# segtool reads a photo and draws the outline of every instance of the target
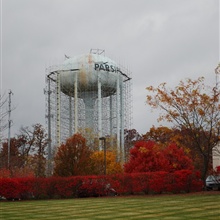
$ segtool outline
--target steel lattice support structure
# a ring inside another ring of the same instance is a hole
[[[48,129],[48,135],[51,141],[48,152],[48,158],[51,159],[54,151],[59,146],[75,133],[88,129],[92,130],[94,136],[98,141],[100,137],[114,137],[116,141],[118,158],[124,160],[124,129],[130,129],[132,120],[131,116],[132,106],[131,72],[124,68],[105,56],[98,54],[89,53],[88,54],[66,59],[63,64],[58,66],[54,65],[47,68],[46,79],[46,114]],[[101,143],[99,143],[99,148],[101,151]],[[88,140],[91,142],[94,140]]]

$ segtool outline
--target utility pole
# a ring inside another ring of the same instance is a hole
[[[11,118],[11,97],[13,94],[11,90],[9,90],[9,101],[8,105],[9,103],[8,118],[8,169],[10,169],[10,145],[11,133],[10,135],[11,129],[11,121],[12,123]]]

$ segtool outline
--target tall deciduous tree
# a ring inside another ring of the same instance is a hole
[[[10,155],[8,158],[8,142],[4,142],[2,146],[2,148],[0,152],[0,168],[7,168],[11,170],[15,167],[19,168],[23,166],[24,162],[22,157],[20,154],[19,150],[20,144],[19,140],[15,138],[11,138],[10,145]]]
[[[91,152],[89,148],[86,144],[86,139],[79,134],[74,134],[73,136],[68,139],[67,139],[66,143],[62,144],[58,149],[57,153],[54,160],[55,162],[54,174],[58,176],[71,176],[82,175],[86,175],[90,173],[90,158]]]
[[[22,127],[19,134],[15,137],[10,139],[10,154],[9,161],[10,169],[12,176],[16,173],[22,173],[22,170],[29,170],[34,172],[36,176],[45,176],[46,153],[46,149],[48,141],[47,139],[47,135],[43,126],[39,124],[34,124],[31,129],[27,127]],[[0,167],[8,168],[8,142],[5,142],[1,151],[0,152]]]
[[[25,163],[29,165],[34,170],[35,176],[40,177],[41,177],[45,176],[46,166],[46,165],[47,144],[48,144],[47,134],[45,130],[41,124],[34,124],[31,128],[27,127],[21,127],[20,132],[19,136],[18,134],[18,140],[19,138],[21,144],[20,149],[20,153],[24,159]]]
[[[33,133],[35,150],[35,154],[34,156],[35,160],[34,160],[36,164],[35,168],[35,172],[36,176],[45,176],[46,166],[46,161],[47,147],[48,141],[46,132],[42,125],[38,124],[37,124],[33,126]]]
[[[146,141],[153,141],[161,145],[165,145],[165,146],[169,143],[173,141],[171,141],[173,134],[174,136],[174,130],[167,127],[161,126],[156,128],[154,126],[150,128],[150,129],[147,133],[143,135],[143,139]]]
[[[8,142],[4,142],[3,145],[3,146],[0,152],[0,170],[7,170],[10,175],[10,177],[15,177],[32,176],[34,175],[34,171],[31,167],[29,161],[28,163],[28,158],[23,156],[20,149],[22,145],[20,138],[18,138],[12,137],[10,143],[10,156],[8,159]]]
[[[196,80],[187,79],[186,81],[180,81],[179,85],[173,89],[167,88],[166,83],[160,84],[157,88],[152,86],[145,88],[153,95],[147,95],[147,103],[153,108],[159,108],[163,110],[158,120],[165,120],[174,124],[174,126],[180,129],[187,130],[187,134],[190,138],[193,143],[192,148],[199,152],[202,157],[203,161],[201,171],[202,169],[202,176],[204,181],[211,163],[212,148],[213,149],[219,141],[220,123],[220,115],[219,92],[215,87],[211,88],[207,86],[205,86],[203,77]]]

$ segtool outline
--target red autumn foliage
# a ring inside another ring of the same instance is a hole
[[[34,173],[32,169],[26,166],[24,167],[18,168],[14,168],[10,170],[5,168],[1,168],[0,171],[0,178],[7,178],[5,177],[9,178],[11,177],[15,178],[30,177],[34,177]]]
[[[205,85],[205,81],[204,77],[200,77],[195,80],[189,79],[189,78],[183,81],[181,80],[177,86],[173,89],[168,87],[166,83],[161,83],[158,87],[150,86],[146,88],[149,94],[147,96],[147,103],[154,109],[160,109],[162,111],[157,121],[166,121],[173,124],[175,128],[180,130],[180,135],[184,137],[183,143],[185,143],[183,147],[188,150],[196,162],[197,168],[201,171],[203,182],[206,178],[212,165],[212,152],[219,140],[220,113],[219,115],[220,107],[219,103],[220,97],[220,92],[214,84],[214,87]]]
[[[19,183],[18,179],[14,178],[1,178],[0,181],[0,196],[2,196],[10,200],[11,199],[16,199],[20,198],[20,194],[22,190]]]
[[[7,178],[8,177],[9,179],[10,175],[10,170],[5,168],[1,168],[0,171],[0,178]]]
[[[91,152],[89,148],[86,144],[86,139],[79,134],[74,134],[73,136],[67,139],[66,143],[62,144],[58,149],[57,153],[54,160],[55,162],[54,174],[57,176],[71,176],[84,175],[88,175],[90,172],[90,159]]]
[[[129,173],[142,172],[151,172],[160,171],[173,172],[178,170],[187,169],[191,170],[194,169],[192,161],[189,157],[187,157],[182,149],[177,147],[174,143],[164,148],[151,141],[140,141],[135,144],[135,145],[130,151],[130,158],[128,162],[124,165],[124,168],[125,172]]]
[[[163,171],[157,172],[135,173],[129,173],[101,176],[83,176],[61,177],[39,178],[0,178],[0,196],[4,196],[8,199],[41,199],[68,198],[110,195],[111,191],[109,190],[112,188],[116,190],[119,195],[130,195],[156,193],[173,193],[186,192],[201,191],[203,184],[198,173],[191,170],[179,170],[172,173]]]
[[[167,161],[167,163],[166,168],[165,166],[166,171],[172,172],[172,171],[188,169],[188,170],[192,170],[194,169],[193,162],[185,153],[183,149],[176,146],[176,144],[171,144],[163,150],[163,154],[164,154]]]

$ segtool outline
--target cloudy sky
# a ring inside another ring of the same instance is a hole
[[[50,65],[63,63],[64,54],[71,56],[87,53],[92,49],[105,49],[105,55],[128,66],[132,73],[133,95],[133,128],[137,129],[141,134],[146,133],[152,125],[157,125],[157,112],[151,112],[150,107],[145,104],[147,92],[145,88],[151,85],[156,86],[163,82],[167,82],[170,87],[177,85],[179,81],[188,77],[194,79],[204,76],[209,84],[215,84],[215,77],[214,70],[219,62],[219,0],[113,0],[1,0],[1,93],[8,93],[11,88],[13,93],[12,100],[12,105],[16,107],[12,114],[13,125],[12,130],[13,134],[17,132],[21,126],[30,126],[36,123],[45,124],[45,97],[43,91],[45,87],[45,69]]]

